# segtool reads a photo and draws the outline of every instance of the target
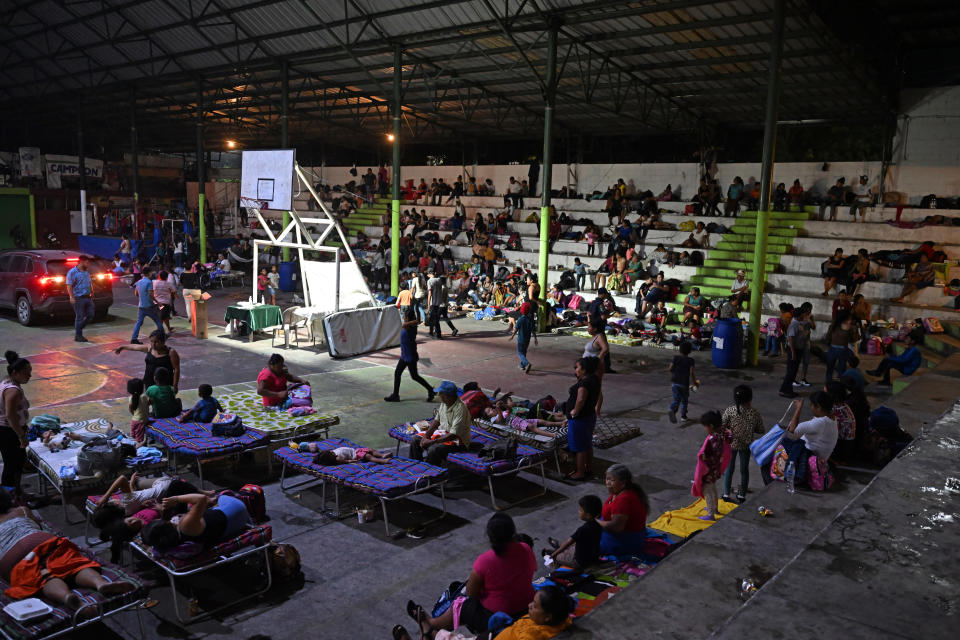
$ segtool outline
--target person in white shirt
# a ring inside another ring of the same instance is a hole
[[[743,269],[741,269],[736,271],[736,277],[731,286],[731,297],[735,300],[735,304],[738,306],[742,304],[743,300],[749,298],[749,282]]]
[[[174,263],[176,268],[183,268],[184,252],[184,242],[182,238],[176,241],[174,249]]]
[[[176,306],[176,301],[178,297],[176,293],[180,288],[180,282],[179,277],[175,271],[171,270],[168,274],[167,281],[173,289],[174,293],[171,304],[171,312],[173,316],[179,315]]]
[[[168,281],[168,272],[161,270],[157,279],[153,281],[153,291],[154,297],[159,305],[160,317],[167,330],[168,335],[173,332],[170,322],[173,309],[173,301],[176,296],[176,290]]]
[[[832,453],[838,440],[838,430],[836,422],[831,415],[833,407],[833,397],[825,391],[817,391],[810,396],[812,419],[804,422],[798,422],[803,405],[804,399],[793,400],[794,413],[786,429],[782,443],[788,454],[788,464],[793,461],[796,471],[796,481],[803,481],[806,477],[808,456],[814,455],[826,461]]]
[[[873,198],[872,190],[868,186],[868,177],[865,175],[861,175],[857,183],[853,188],[853,192],[854,198],[851,204],[849,212],[855,223],[858,209],[861,217],[860,222],[865,222],[865,216],[866,208],[872,204]]]
[[[506,191],[510,201],[512,210],[518,208],[520,205],[522,186],[520,182],[516,181],[514,177],[511,176]]]
[[[703,222],[697,222],[695,228],[681,246],[691,248],[709,248],[709,234]]]

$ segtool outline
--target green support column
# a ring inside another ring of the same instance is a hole
[[[207,254],[206,229],[204,211],[205,189],[205,156],[203,148],[203,91],[201,86],[198,90],[196,155],[198,186],[198,241],[200,245],[200,263],[207,263]]]
[[[749,317],[750,329],[750,339],[748,345],[748,362],[752,367],[758,364],[761,316],[766,279],[766,261],[769,227],[771,186],[775,154],[775,144],[781,76],[784,23],[785,17],[785,0],[775,0],[773,27],[770,44],[770,57],[761,176],[761,195],[756,227],[756,234],[751,281],[750,313]]]
[[[553,113],[555,104],[557,40],[559,25],[550,24],[548,34],[547,64],[544,96],[545,100],[544,113],[542,188],[540,228],[539,272],[538,276],[541,294],[541,305],[546,306],[548,287],[549,251],[549,215],[551,200],[552,178],[552,135]],[[543,331],[546,327],[546,313],[539,313],[539,330]]]
[[[392,162],[393,166],[391,182],[392,190],[391,215],[391,245],[390,276],[391,296],[397,296],[399,292],[399,270],[400,252],[399,248],[400,226],[400,186],[401,176],[400,153],[401,103],[401,91],[402,69],[401,60],[402,52],[399,44],[394,45],[393,106],[393,155]]]
[[[288,148],[288,105],[289,83],[289,70],[287,60],[281,61],[281,73],[282,71],[281,86],[281,148],[285,149]],[[290,261],[290,247],[282,247],[282,259],[285,263]],[[290,212],[284,211],[282,215],[282,224],[285,230],[290,221]]]

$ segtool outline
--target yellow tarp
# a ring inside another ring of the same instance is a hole
[[[672,535],[684,538],[697,531],[705,529],[712,525],[714,521],[700,520],[700,516],[706,515],[704,498],[699,498],[692,504],[684,508],[665,512],[656,520],[648,524],[648,527]],[[737,507],[736,503],[719,500],[719,517],[725,515]]]

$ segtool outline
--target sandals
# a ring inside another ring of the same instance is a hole
[[[393,627],[392,632],[392,637],[396,640],[411,640],[409,633],[403,626],[398,624]]]
[[[554,538],[550,537],[548,537],[548,544],[549,544],[555,549],[559,548],[560,546],[560,542]]]
[[[411,600],[408,600],[406,607],[406,611],[409,617],[417,623],[422,635],[426,636],[433,630],[429,623],[426,624],[427,629],[424,629],[424,624],[428,616],[422,607]],[[396,626],[393,630],[396,631]]]

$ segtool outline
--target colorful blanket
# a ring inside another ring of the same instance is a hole
[[[671,545],[666,536],[648,529],[648,542],[643,558],[619,559],[605,558],[601,564],[591,567],[589,572],[580,572],[564,566],[559,567],[548,575],[534,581],[534,588],[539,588],[552,584],[560,587],[569,595],[577,599],[577,606],[572,615],[573,618],[579,618],[589,613],[620,591],[639,579],[654,568],[659,561],[669,552]]]
[[[266,445],[269,441],[269,436],[261,431],[249,428],[239,437],[213,436],[210,424],[190,422],[181,423],[175,419],[155,419],[147,429],[147,434],[160,441],[172,452],[185,455],[204,457],[224,455]]]
[[[666,512],[654,521],[648,524],[649,528],[682,538],[686,538],[693,533],[708,528],[716,521],[699,520],[700,516],[705,515],[705,501],[702,497],[686,507]],[[721,518],[737,507],[736,503],[719,500],[719,514]]]
[[[197,554],[185,558],[181,558],[158,554],[153,548],[145,544],[139,537],[130,543],[147,553],[146,555],[168,570],[178,571],[211,563],[222,557],[251,546],[261,546],[268,543],[272,540],[272,528],[268,523],[248,528],[230,540],[224,541]]]
[[[315,433],[321,429],[339,424],[339,416],[318,414],[295,416],[277,408],[264,407],[261,397],[257,395],[255,390],[246,390],[217,397],[225,412],[239,414],[245,426],[267,434],[271,442],[286,442],[287,440],[299,438]]]
[[[288,447],[282,447],[274,453],[278,459],[300,471],[366,493],[391,497],[402,495],[431,483],[435,483],[445,480],[448,474],[447,470],[427,463],[400,457],[391,458],[388,463],[360,462],[332,465],[321,465],[313,463],[314,453],[296,451]],[[358,444],[343,438],[329,438],[317,443],[322,451],[342,447],[360,448]]]

